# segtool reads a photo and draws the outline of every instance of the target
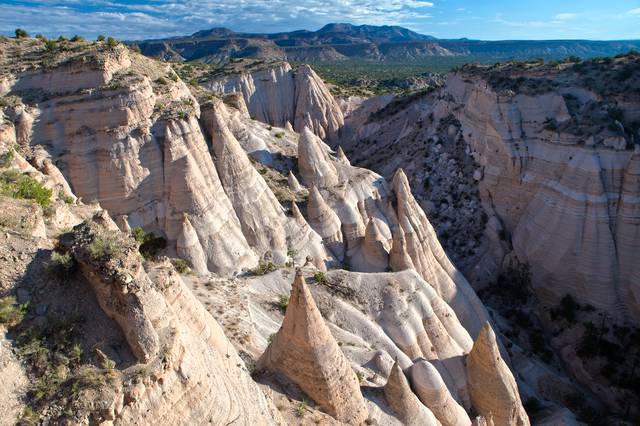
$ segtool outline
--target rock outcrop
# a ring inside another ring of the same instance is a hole
[[[291,295],[282,326],[260,359],[259,365],[264,368],[282,374],[295,383],[325,411],[340,421],[351,424],[361,424],[368,415],[356,376],[324,321],[305,282],[301,273],[297,272],[292,288]]]
[[[219,93],[241,92],[243,96],[251,116],[260,121],[284,128],[288,123],[296,131],[301,132],[305,127],[323,139],[333,140],[344,121],[342,111],[323,82],[309,66],[302,66],[293,71],[288,63],[274,65],[263,70],[230,75],[204,82],[203,86],[212,91]]]
[[[387,382],[384,387],[385,396],[391,408],[396,414],[403,424],[408,425],[440,426],[440,423],[429,409],[423,405],[411,389],[403,371],[396,360],[390,372]]]
[[[469,389],[472,402],[478,413],[488,419],[491,418],[496,425],[503,425],[524,426],[530,424],[529,419],[522,405],[516,382],[511,372],[501,356],[496,341],[496,336],[488,322],[482,328],[467,358],[467,373],[469,381]]]
[[[307,208],[307,215],[309,223],[314,230],[322,237],[324,243],[338,259],[342,259],[344,250],[343,245],[343,239],[340,220],[334,211],[329,207],[316,187],[312,186],[310,190]]]
[[[196,232],[189,220],[186,214],[183,219],[182,231],[177,240],[176,248],[178,256],[187,261],[194,271],[202,275],[206,274],[208,271],[206,259],[202,246],[201,246]]]
[[[444,426],[467,426],[471,425],[471,421],[468,415],[464,409],[452,396],[437,370],[430,362],[423,360],[415,363],[410,370],[410,374],[412,386],[422,403],[430,409],[438,420]]]
[[[223,106],[221,101],[217,101],[203,112],[203,120],[207,131],[211,137],[217,169],[226,194],[229,198],[239,219],[243,233],[249,244],[261,258],[266,255],[276,263],[281,264],[285,263],[287,250],[284,225],[285,219],[281,206],[258,171],[252,166],[247,155],[228,128],[223,115],[219,111]]]
[[[305,185],[309,187],[313,185],[321,187],[326,187],[338,185],[338,173],[328,153],[328,147],[320,140],[306,127],[301,132],[298,144],[298,163],[299,171]]]
[[[267,400],[242,365],[242,361],[224,335],[221,328],[187,288],[169,264],[157,265],[149,275],[144,269],[135,243],[121,234],[109,233],[95,224],[85,223],[78,226],[62,243],[72,251],[80,265],[81,271],[91,285],[101,306],[107,314],[116,320],[133,352],[150,378],[136,382],[129,388],[114,387],[102,395],[110,408],[96,414],[98,419],[122,425],[135,423],[148,424],[158,421],[169,424],[199,424],[210,421],[217,422],[239,421],[244,424],[254,423],[275,424],[279,423],[277,411]],[[97,240],[113,242],[114,251],[102,254],[96,251]]]

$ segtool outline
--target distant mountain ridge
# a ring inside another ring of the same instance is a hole
[[[640,48],[640,40],[602,41],[580,40],[546,40],[542,41],[522,40],[489,41],[462,39],[438,39],[432,36],[421,34],[399,26],[354,25],[346,23],[330,23],[316,31],[301,30],[268,34],[236,32],[226,28],[214,28],[196,32],[191,35],[164,39],[136,41],[132,42],[140,47],[143,54],[170,60],[197,60],[213,63],[221,63],[233,58],[253,58],[276,59],[305,62],[316,62],[355,59],[378,60],[418,60],[436,56],[468,56],[476,58],[523,59],[540,57],[551,58],[560,58],[573,55],[582,57],[609,56]]]

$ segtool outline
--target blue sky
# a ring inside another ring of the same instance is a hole
[[[42,33],[48,36],[78,34],[93,38],[98,34],[110,35],[123,39],[153,38],[189,34],[201,29],[222,26],[238,31],[259,32],[288,31],[298,29],[314,30],[329,22],[350,22],[355,24],[400,25],[421,33],[443,38],[455,38],[464,37],[489,40],[508,39],[640,39],[640,0],[610,0],[604,1],[512,0],[508,1],[484,0],[213,0],[0,0],[0,34],[11,34],[16,27],[22,27],[32,33]]]

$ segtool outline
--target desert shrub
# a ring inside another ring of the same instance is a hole
[[[151,233],[147,233],[141,228],[138,227],[133,229],[132,235],[139,245],[139,251],[143,257],[148,260],[154,258],[160,251],[166,247],[167,243],[165,238]]]
[[[6,171],[0,175],[0,194],[10,196],[19,199],[26,199],[33,200],[44,208],[49,207],[51,200],[52,190],[44,187],[40,182],[27,175],[22,175],[13,171]]]
[[[74,200],[72,196],[68,195],[61,191],[60,191],[58,195],[61,200],[67,204],[73,204],[74,202]]]
[[[301,418],[305,415],[308,408],[307,409],[307,405],[306,401],[302,400],[304,401],[300,402],[296,408],[295,413],[296,417]]]
[[[159,77],[159,78],[155,80],[156,84],[161,85],[166,85],[167,83],[166,79],[162,77]]]
[[[26,305],[22,305],[17,303],[16,299],[12,296],[8,296],[0,299],[0,324],[6,325],[10,327],[15,325],[21,322],[26,314],[27,309]]]
[[[116,39],[112,37],[108,37],[106,41],[107,45],[110,47],[114,47],[118,45],[119,43]]]
[[[362,383],[364,380],[364,374],[362,372],[358,371],[357,373],[356,371],[356,376],[358,380],[359,383]]]
[[[264,275],[272,272],[276,270],[277,270],[277,266],[272,262],[268,261],[269,262],[263,261],[259,261],[259,263],[257,267],[252,270],[253,275]]]
[[[172,259],[171,262],[178,273],[183,274],[187,274],[191,272],[189,262],[183,259]]]
[[[57,40],[59,42],[63,42],[67,41],[67,38],[65,36],[61,35],[60,35]]]
[[[18,28],[16,29],[15,30],[15,34],[16,38],[25,38],[29,37],[29,35],[24,29]]]
[[[41,35],[40,33],[35,35],[35,38],[39,40],[46,40],[46,38],[42,33]]]
[[[284,312],[288,306],[290,299],[288,295],[283,294],[279,296],[278,303],[278,307]]]
[[[324,272],[318,272],[314,274],[314,279],[316,283],[321,284],[327,284],[328,281]]]
[[[284,137],[284,132],[276,132],[274,136],[279,139]]]
[[[9,150],[1,154],[0,155],[0,168],[4,168],[9,166],[11,163],[14,157],[14,152],[11,148]]]
[[[96,260],[100,260],[111,257],[118,251],[118,245],[115,239],[105,236],[96,236],[90,244],[89,243],[88,249],[91,259]]]
[[[101,42],[105,41],[105,36],[103,35],[98,35],[96,39],[97,42]]]
[[[69,253],[62,253],[56,251],[52,253],[51,260],[51,270],[55,273],[59,274],[63,276],[67,276],[74,271],[75,264],[75,260],[73,256]]]
[[[36,426],[38,423],[39,417],[38,415],[31,406],[27,405],[23,410],[22,415],[18,424],[21,426]]]
[[[72,42],[81,42],[85,40],[84,38],[78,35],[74,35],[70,40]]]
[[[54,40],[47,40],[45,43],[45,50],[48,52],[52,52],[56,50],[58,46],[57,42]]]

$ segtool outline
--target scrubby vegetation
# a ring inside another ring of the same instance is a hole
[[[27,305],[22,304],[18,304],[14,296],[8,296],[0,299],[0,323],[10,327],[19,323],[22,321],[26,313]]]
[[[167,243],[166,239],[161,236],[157,236],[152,233],[146,233],[143,229],[138,227],[133,229],[132,235],[139,245],[139,250],[141,254],[146,260],[150,260],[156,257],[160,251],[166,247]]]
[[[319,76],[332,85],[331,90],[335,96],[362,96],[379,95],[387,93],[409,93],[417,89],[421,90],[425,87],[419,87],[433,79],[432,73],[445,73],[454,67],[470,62],[482,60],[483,63],[493,63],[491,59],[482,59],[468,56],[462,57],[452,57],[436,56],[414,61],[396,61],[350,60],[311,62],[310,65]]]
[[[13,170],[7,170],[0,173],[0,195],[8,196],[19,199],[26,199],[34,201],[44,208],[50,207],[51,202],[52,190],[44,187],[40,182],[30,176],[18,172]]]
[[[56,251],[54,251],[51,256],[51,263],[50,267],[53,272],[63,277],[67,277],[74,271],[75,267],[75,260],[71,253],[67,253]]]
[[[183,259],[171,259],[171,262],[178,273],[183,274],[187,274],[191,273],[191,268],[189,262]]]
[[[283,294],[279,296],[278,301],[278,306],[283,313],[285,312],[290,300],[288,299],[290,299],[288,295]]]
[[[95,235],[93,241],[88,245],[88,249],[91,259],[95,261],[99,260],[103,260],[111,257],[117,253],[119,249],[119,245],[116,239],[109,236],[103,235]]]
[[[254,268],[251,272],[255,275],[265,275],[274,271],[278,269],[276,265],[273,262],[269,261],[263,261],[261,260],[256,268]]]
[[[314,274],[314,279],[316,283],[321,284],[327,284],[328,281],[324,272],[318,272]]]

